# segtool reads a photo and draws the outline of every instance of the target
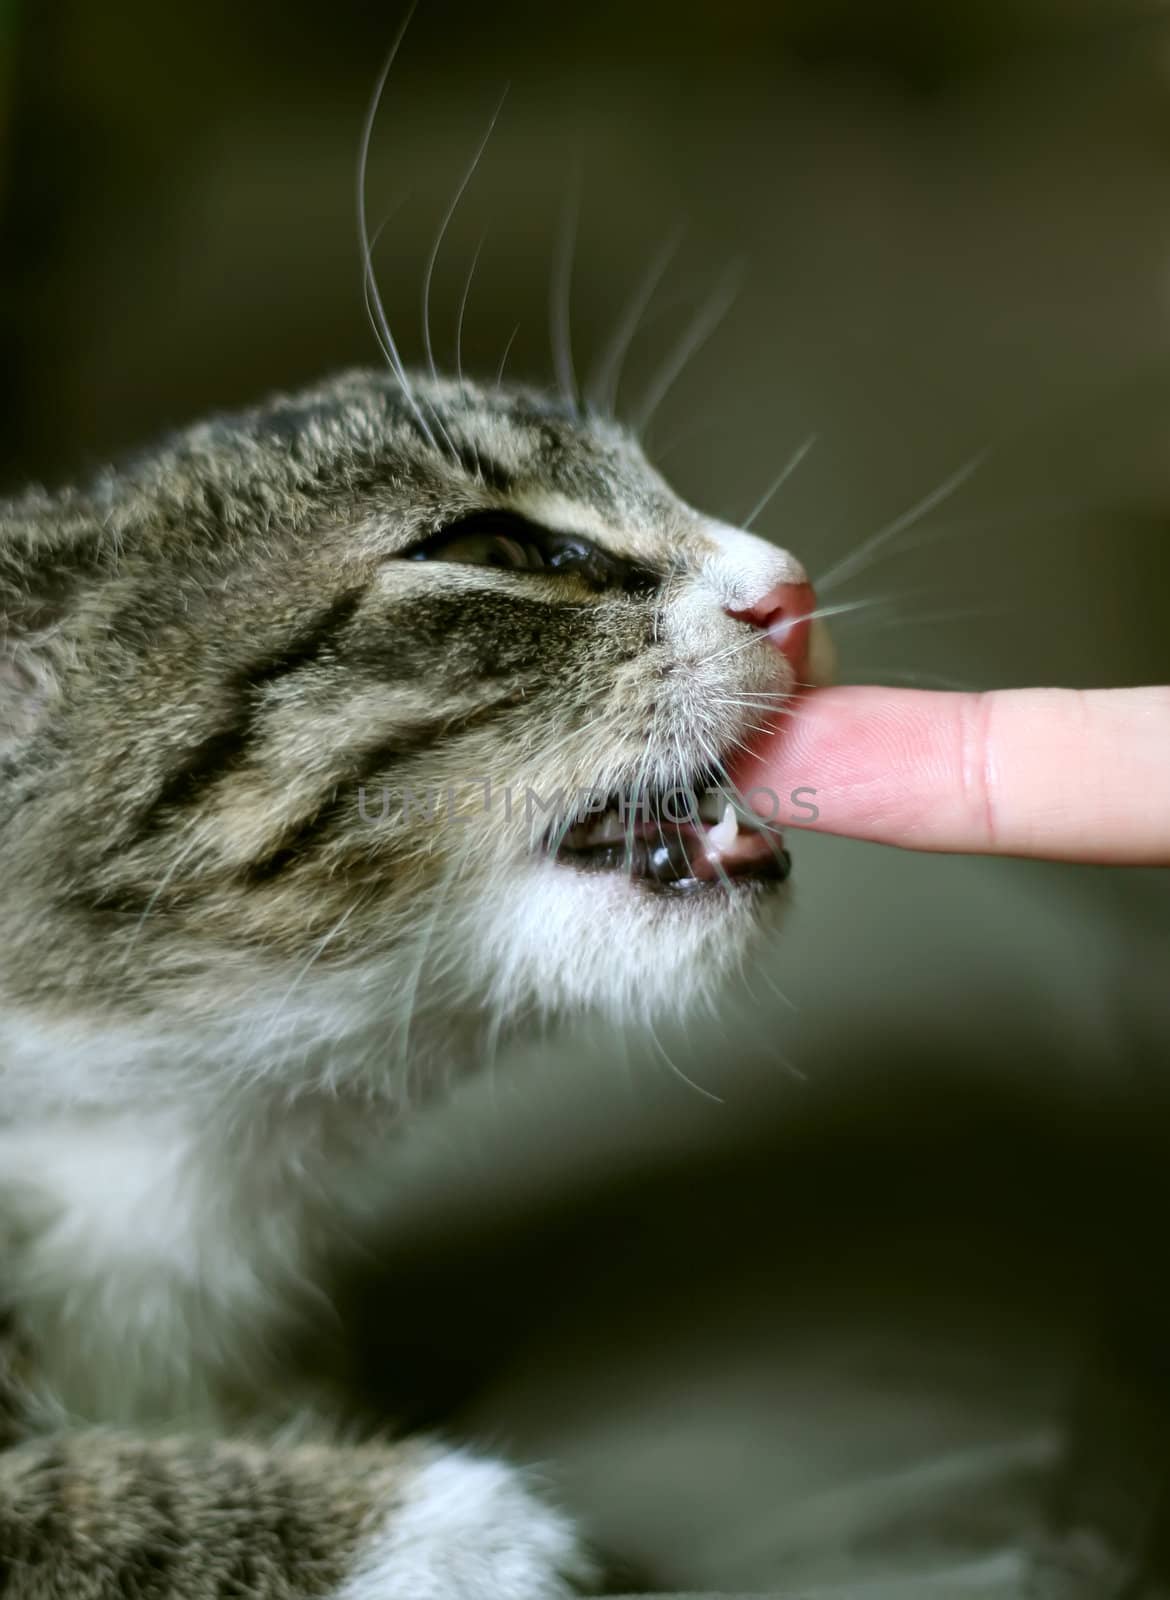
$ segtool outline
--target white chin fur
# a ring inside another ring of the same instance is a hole
[[[518,868],[476,907],[477,935],[473,943],[476,977],[504,1013],[529,1003],[547,1013],[593,1008],[620,1022],[678,1014],[718,986],[738,964],[760,922],[760,896],[751,892],[728,894],[719,889],[689,898],[645,892],[620,873],[589,873],[537,858]]]

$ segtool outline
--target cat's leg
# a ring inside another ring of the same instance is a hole
[[[560,1600],[588,1589],[593,1571],[569,1522],[533,1495],[514,1468],[419,1438],[396,1444],[352,1446],[302,1444],[276,1448],[238,1441],[157,1440],[97,1430],[28,1440],[0,1453],[0,1587],[6,1600],[265,1600]]]

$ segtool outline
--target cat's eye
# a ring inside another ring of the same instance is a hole
[[[433,552],[422,549],[412,552],[412,560],[430,559],[472,565],[501,567],[512,570],[524,570],[542,567],[544,563],[538,550],[532,545],[500,533],[485,533],[459,535],[446,539]]]
[[[407,559],[496,567],[510,571],[579,576],[596,589],[619,587],[626,589],[644,588],[656,581],[651,575],[608,553],[578,535],[555,533],[511,512],[487,511],[473,514],[427,538],[406,553]]]

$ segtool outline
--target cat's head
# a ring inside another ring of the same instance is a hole
[[[791,554],[694,511],[672,492],[625,431],[527,392],[418,381],[413,408],[388,376],[353,373],[313,391],[197,427],[77,493],[28,497],[0,511],[0,575],[9,631],[0,679],[0,859],[7,909],[0,989],[14,1015],[33,1016],[84,1050],[86,1037],[153,1039],[179,1057],[195,1037],[268,1063],[276,1052],[336,1073],[339,1041],[359,1036],[372,1067],[456,1016],[497,1022],[518,1012],[598,1006],[622,1016],[678,1008],[738,960],[787,869],[775,837],[735,831],[721,795],[725,763],[809,671],[809,629],[796,620],[806,575]]]

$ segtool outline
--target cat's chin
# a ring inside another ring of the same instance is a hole
[[[625,871],[579,870],[550,859],[533,859],[480,907],[485,923],[476,942],[480,981],[505,1011],[525,999],[545,1012],[599,1011],[620,1022],[674,1015],[704,1001],[737,968],[762,925],[776,917],[785,897],[779,887],[788,871],[764,870],[702,880],[685,879],[670,888],[632,880]]]

